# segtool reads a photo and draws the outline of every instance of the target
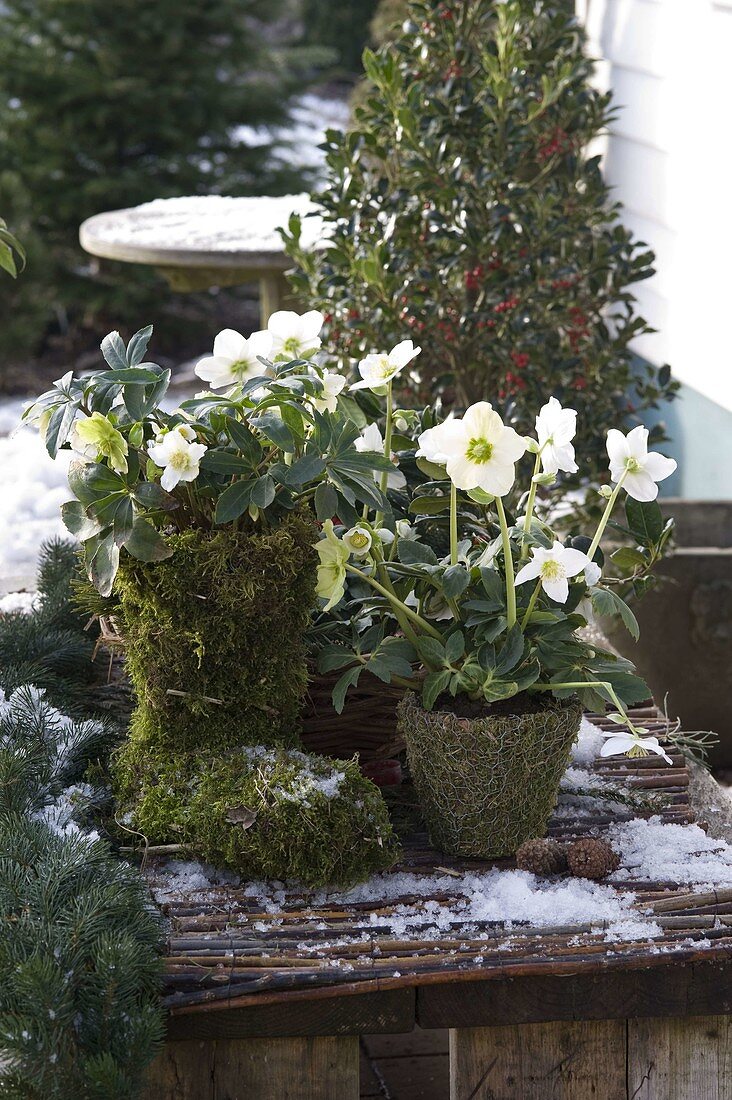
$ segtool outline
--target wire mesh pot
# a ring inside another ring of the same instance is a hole
[[[411,773],[432,843],[446,854],[475,858],[491,858],[513,855],[524,840],[544,835],[581,721],[582,707],[576,698],[565,701],[542,699],[540,709],[530,713],[464,718],[447,711],[425,711],[413,693],[407,693],[398,708],[399,729],[405,738]]]

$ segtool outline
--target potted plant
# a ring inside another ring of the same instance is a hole
[[[81,542],[87,574],[100,595],[116,600],[115,613],[137,699],[129,736],[116,756],[115,777],[120,804],[131,809],[133,824],[155,843],[182,839],[201,855],[217,854],[253,874],[279,866],[281,875],[313,867],[312,881],[349,880],[393,860],[390,825],[381,795],[354,769],[333,771],[332,761],[313,765],[297,747],[300,710],[307,680],[305,633],[315,601],[317,523],[336,514],[355,523],[366,507],[384,515],[391,508],[378,480],[393,468],[383,454],[355,447],[362,430],[352,400],[341,394],[347,379],[327,369],[320,347],[320,314],[274,313],[267,329],[247,339],[229,329],[217,335],[213,350],[195,369],[212,388],[172,409],[164,403],[171,372],[145,359],[152,328],[138,331],[127,344],[114,332],[101,343],[107,368],[77,379],[67,373],[25,415],[38,423],[52,457],[63,447],[75,451],[68,481],[75,498],[62,508],[66,526]],[[317,871],[306,833],[280,844],[287,802],[298,798],[323,820]],[[252,793],[266,788],[258,808],[250,806]],[[279,837],[278,859],[272,859],[271,838]],[[211,797],[211,776],[224,796]]]
[[[316,548],[321,559],[317,591],[332,607],[342,598],[346,577],[357,578],[368,595],[369,615],[374,619],[368,646],[327,645],[320,654],[321,669],[343,669],[333,695],[337,709],[364,669],[408,690],[398,709],[412,774],[433,842],[447,853],[483,858],[511,855],[526,838],[543,835],[584,707],[604,709],[609,702],[618,730],[608,738],[602,753],[665,754],[658,741],[632,722],[625,707],[648,698],[649,690],[628,661],[600,649],[580,635],[593,611],[614,611],[635,634],[635,616],[614,590],[603,583],[601,541],[621,493],[633,498],[640,508],[655,508],[656,484],[675,469],[675,462],[647,450],[647,433],[641,427],[625,435],[614,428],[606,435],[613,487],[604,487],[605,507],[593,538],[576,537],[560,542],[548,524],[535,516],[536,488],[553,484],[559,472],[576,472],[573,444],[577,415],[551,398],[536,417],[536,438],[521,438],[486,401],[421,433],[417,455],[432,481],[423,486],[414,510],[432,513],[444,507],[449,514],[449,554],[440,557],[424,538],[396,536],[380,526],[381,516],[343,531],[328,520]],[[516,467],[526,452],[534,454],[533,474],[515,517],[504,502],[515,489]],[[483,513],[483,524],[472,526],[472,537],[460,538],[459,519],[463,502]],[[389,435],[391,377],[384,366],[381,377],[361,369],[375,391],[386,391]]]

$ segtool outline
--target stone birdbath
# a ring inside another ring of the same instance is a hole
[[[283,249],[277,227],[286,226],[291,212],[303,216],[302,242],[309,247],[316,247],[321,238],[321,223],[318,217],[304,217],[315,209],[307,194],[280,196],[239,197],[207,196],[160,199],[135,207],[101,213],[82,222],[79,235],[82,247],[93,256],[154,267],[176,291],[195,291],[217,286],[233,286],[255,281],[259,282],[261,323],[264,328],[270,314],[288,304],[290,292],[284,273],[292,264]]]

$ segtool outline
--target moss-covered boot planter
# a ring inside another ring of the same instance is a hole
[[[225,527],[209,533],[193,529],[167,537],[175,553],[166,560],[143,564],[128,557],[121,565],[116,583],[120,599],[127,668],[139,703],[131,723],[132,756],[221,750],[248,745],[298,745],[298,721],[307,678],[303,637],[314,600],[316,560],[312,546],[317,533],[312,519],[295,513],[270,532],[241,534]]]
[[[190,758],[174,760],[156,770],[149,769],[132,813],[132,822],[152,843],[182,842],[193,855],[219,866],[225,866],[248,878],[296,879],[310,886],[349,885],[387,868],[397,859],[398,849],[384,800],[375,785],[361,775],[356,761],[334,761],[293,750],[258,747],[235,750],[218,759],[200,758],[190,773]]]
[[[490,858],[512,855],[524,840],[544,834],[581,720],[582,706],[574,699],[563,702],[543,697],[532,713],[464,718],[445,710],[426,711],[410,692],[399,705],[399,724],[406,742],[410,769],[433,845],[448,854],[477,858]]]

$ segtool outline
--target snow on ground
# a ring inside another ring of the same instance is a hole
[[[327,129],[345,130],[349,121],[349,110],[348,103],[340,99],[325,98],[309,93],[297,99],[291,111],[291,123],[284,127],[259,127],[243,126],[234,130],[234,138],[251,146],[261,145],[269,141],[276,141],[281,148],[272,151],[272,163],[292,167],[302,166],[322,170],[324,159],[323,152],[317,147],[324,142]]]
[[[49,457],[36,430],[24,427],[6,436],[0,435],[0,577],[34,575],[40,547],[43,541],[54,536],[69,537],[60,517],[60,505],[71,498],[67,480],[69,454],[63,454],[55,461]],[[0,429],[11,426],[7,405],[0,407]],[[16,426],[20,409],[12,409]]]

